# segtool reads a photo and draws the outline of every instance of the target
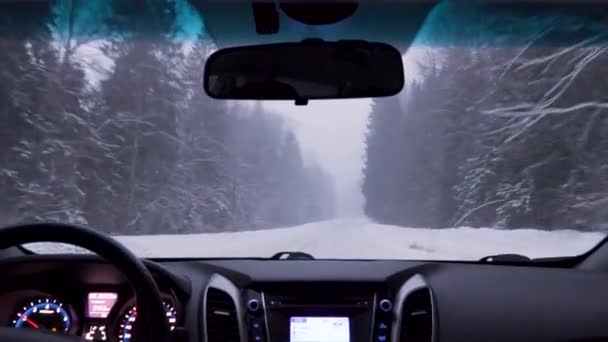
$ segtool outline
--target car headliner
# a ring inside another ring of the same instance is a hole
[[[605,2],[595,1],[581,3],[574,0],[528,0],[524,2],[508,0],[460,1],[404,0],[359,0],[360,6],[351,17],[331,25],[306,25],[291,19],[280,10],[280,28],[277,34],[261,35],[256,32],[251,0],[187,0],[201,13],[206,31],[217,48],[280,42],[296,42],[308,38],[319,38],[331,41],[349,39],[376,41],[387,43],[405,52],[414,40],[438,45],[442,47],[456,44],[462,46],[496,45],[505,46],[513,41],[515,45],[527,44],[530,38],[556,22],[560,23],[555,29],[572,35],[583,26],[584,34],[605,32],[606,24],[604,19],[608,14],[608,7]],[[31,30],[39,28],[34,12],[47,13],[50,0],[6,0],[1,2],[3,7],[0,12],[8,24],[0,28],[3,32],[10,29],[10,36],[27,36],[31,33],[26,24],[31,21]],[[559,37],[550,44],[569,45],[573,42]],[[608,37],[594,43],[608,44]],[[163,33],[151,31],[152,37]],[[433,31],[420,30],[431,26]],[[508,42],[504,38],[505,32],[509,34]],[[145,6],[146,2],[136,3]]]
[[[322,38],[327,40],[354,39],[386,42],[405,52],[423,24],[426,17],[435,4],[429,1],[406,4],[402,2],[381,2],[363,1],[353,16],[335,24],[314,26],[306,25],[291,19],[280,10],[280,29],[278,34],[268,35],[260,35],[256,33],[251,1],[189,0],[202,15],[208,32],[218,47],[223,47],[291,41],[299,41],[306,38]]]
[[[603,32],[606,28],[605,18],[608,14],[606,3],[594,2],[584,3],[560,0],[553,2],[542,0],[515,1],[501,0],[471,1],[383,1],[361,0],[359,7],[352,16],[335,24],[311,26],[292,20],[279,9],[280,27],[278,34],[262,35],[256,33],[251,0],[189,0],[202,15],[207,32],[219,48],[225,47],[291,41],[300,41],[306,38],[321,38],[327,40],[354,39],[385,42],[405,52],[415,39],[419,39],[423,27],[433,26],[435,31],[423,34],[427,42],[443,46],[455,44],[462,46],[478,45],[516,45],[527,44],[530,38],[549,27],[570,35],[575,33]],[[552,45],[568,45],[572,42],[559,35],[557,39],[549,38],[544,42]],[[509,38],[505,40],[505,27],[509,28]],[[606,38],[595,43],[607,44]],[[577,32],[582,26],[585,32]],[[555,26],[556,19],[561,25]],[[434,25],[424,25],[432,21]]]

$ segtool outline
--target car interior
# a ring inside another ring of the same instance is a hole
[[[317,258],[307,250],[279,251],[266,257],[203,257],[169,258],[141,257],[107,233],[113,229],[98,230],[78,224],[48,221],[13,223],[0,230],[0,341],[150,341],[355,342],[520,341],[590,342],[608,340],[608,301],[601,300],[608,288],[608,244],[605,238],[587,252],[574,256],[531,258],[516,253],[488,255],[478,260],[438,260]],[[205,24],[216,45],[198,79],[199,89],[215,101],[245,101],[284,100],[301,107],[326,99],[393,97],[405,84],[402,57],[437,3],[433,1],[248,1],[191,0],[191,5],[205,15]],[[42,242],[72,244],[91,253],[37,253],[23,245]],[[17,13],[48,5],[46,1],[4,1],[0,5]],[[521,4],[530,21],[550,6],[548,1]],[[466,45],[470,39],[483,39],[484,33],[464,30],[451,43]],[[288,29],[284,17],[312,29],[313,37],[300,39],[302,30]],[[335,27],[329,37],[314,37],[315,27]],[[355,22],[344,29],[337,24],[352,17]],[[501,8],[509,7],[509,2],[499,1]]]

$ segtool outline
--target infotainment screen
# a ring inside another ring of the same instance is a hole
[[[290,317],[290,342],[350,342],[350,336],[349,317]]]

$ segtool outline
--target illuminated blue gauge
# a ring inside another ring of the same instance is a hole
[[[68,333],[72,324],[72,320],[68,311],[61,302],[51,298],[39,298],[31,301],[17,312],[12,323],[15,328],[23,328],[36,329],[59,333]]]
[[[126,313],[122,315],[119,325],[118,337],[120,342],[128,342],[137,340],[136,336],[133,336],[134,326],[136,320],[137,314],[137,310],[135,306],[133,306]],[[171,331],[175,329],[177,322],[177,313],[175,307],[167,302],[163,302],[165,309],[165,314],[167,321],[169,327]]]

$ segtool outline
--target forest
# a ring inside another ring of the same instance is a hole
[[[201,88],[204,62],[214,47],[196,13],[189,9],[186,1],[155,1],[143,11],[136,1],[56,1],[50,6],[42,2],[26,2],[0,14],[0,50],[0,122],[0,191],[3,195],[0,216],[5,224],[38,221],[59,221],[89,226],[113,234],[197,233],[290,226],[331,217],[333,213],[333,181],[314,160],[304,160],[296,137],[279,115],[265,110],[260,104],[237,104],[209,99]],[[182,39],[193,19],[199,28],[195,39]]]
[[[500,45],[490,42],[480,34],[476,41],[458,42],[452,46],[426,45],[426,58],[419,65],[422,75],[410,83],[403,96],[374,100],[366,142],[366,159],[363,184],[366,214],[378,222],[403,226],[437,228],[467,226],[475,227],[597,230],[608,230],[608,105],[605,91],[608,81],[604,76],[608,60],[605,47],[606,26],[592,21],[589,13],[578,16],[535,16],[536,27],[525,43],[512,43],[504,36],[492,36]],[[488,20],[471,28],[471,32],[488,32],[493,27],[500,27],[500,20],[487,13],[478,13]],[[505,35],[513,33],[504,28]]]
[[[295,133],[279,113],[273,113],[259,103],[235,103],[207,98],[201,86],[205,60],[216,47],[205,32],[204,21],[184,0],[153,1],[142,11],[135,1],[56,1],[51,3],[31,2],[0,13],[0,123],[0,191],[4,196],[0,210],[3,223],[58,221],[90,226],[111,234],[141,234],[218,232],[293,226],[334,217],[334,180],[318,162],[305,157]],[[517,15],[495,17],[458,6],[460,17],[474,26],[433,16],[418,39],[426,53],[417,62],[419,76],[409,80],[404,91],[396,97],[373,99],[365,145],[361,190],[365,199],[364,213],[375,222],[408,227],[470,227],[608,230],[608,106],[604,73],[607,68],[605,13],[573,13],[567,16],[538,14],[530,31],[525,34],[501,29],[525,19]],[[458,26],[479,34],[475,41],[442,46],[431,37],[460,34]]]

